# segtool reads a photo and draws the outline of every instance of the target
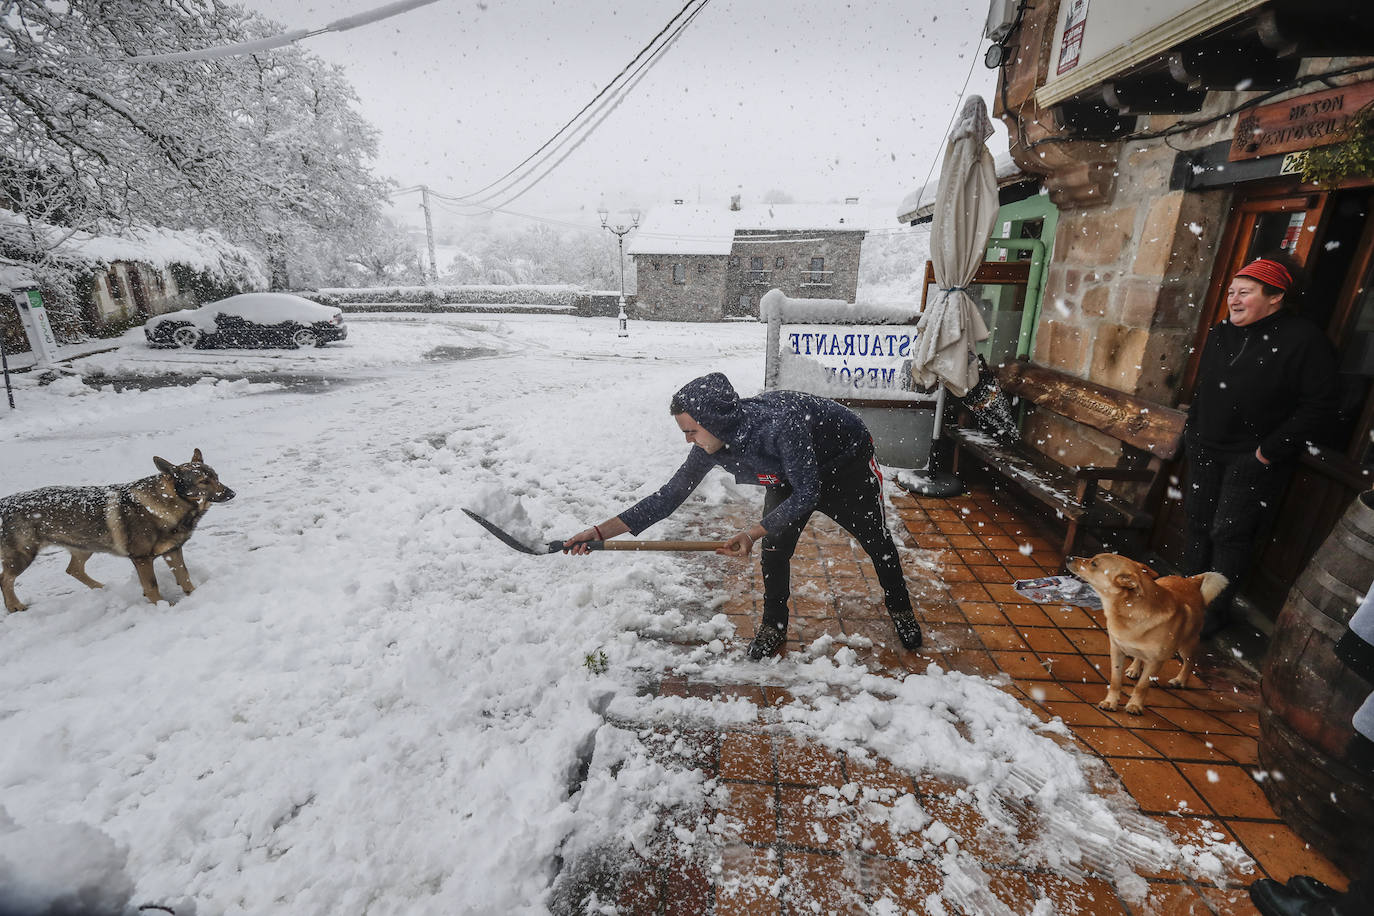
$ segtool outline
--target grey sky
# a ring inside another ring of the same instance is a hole
[[[582,145],[534,189],[507,206],[524,213],[590,214],[597,207],[648,207],[679,197],[713,203],[741,192],[747,202],[777,188],[801,200],[824,201],[859,195],[865,203],[895,203],[921,183],[938,151],[974,54],[970,91],[990,99],[995,75],[981,64],[986,0],[712,0],[666,55]],[[404,185],[423,183],[448,194],[466,195],[493,181],[534,151],[621,69],[681,7],[683,0],[442,0],[435,4],[344,34],[319,36],[301,45],[344,69],[360,95],[362,113],[381,130],[380,170]],[[312,27],[380,5],[383,0],[246,0],[287,28]]]

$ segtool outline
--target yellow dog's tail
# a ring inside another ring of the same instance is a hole
[[[1227,578],[1218,572],[1207,572],[1198,577],[1201,581],[1200,586],[1205,605],[1209,605],[1219,596],[1229,583]]]

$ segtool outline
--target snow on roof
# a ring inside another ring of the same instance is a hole
[[[902,223],[910,223],[913,219],[930,216],[933,211],[939,183],[939,175],[933,173],[928,183],[923,187],[917,187],[902,200],[898,206],[896,213],[898,221]],[[1021,180],[1027,176],[1013,160],[1009,151],[1005,151],[993,158],[997,182],[999,187]]]
[[[231,243],[216,230],[177,230],[153,226],[131,227],[117,234],[105,235],[70,230],[40,222],[31,223],[18,213],[0,208],[0,238],[14,239],[20,248],[30,247],[29,232],[35,233],[55,258],[66,261],[94,265],[124,261],[139,262],[163,269],[178,264],[250,286],[267,286],[266,279],[256,255],[247,249]]]
[[[646,213],[638,229],[626,244],[629,254],[679,254],[724,255],[730,253],[736,231],[866,231],[873,223],[870,210],[851,204],[758,204],[731,211],[727,206],[677,205],[657,208]]]
[[[733,242],[737,213],[722,206],[675,205],[649,210],[643,217],[638,228],[628,241],[627,250],[629,254],[686,254],[719,255],[728,254]]]

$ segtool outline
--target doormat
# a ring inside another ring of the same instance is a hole
[[[1071,576],[1053,576],[1039,578],[1018,580],[1014,582],[1013,587],[1018,594],[1038,604],[1065,604],[1101,610],[1103,605],[1097,594],[1086,582]]]

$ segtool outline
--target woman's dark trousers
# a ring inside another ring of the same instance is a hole
[[[1291,474],[1291,467],[1261,464],[1252,451],[1238,453],[1221,451],[1188,445],[1188,479],[1184,497],[1188,538],[1184,567],[1185,574],[1194,575],[1209,571],[1221,572],[1230,582],[1225,592],[1208,608],[1208,621],[1223,621],[1229,614],[1231,600],[1254,559],[1257,542],[1276,514]]]
[[[868,457],[861,457],[820,478],[820,496],[815,510],[831,518],[852,535],[872,560],[878,580],[883,589],[886,609],[894,618],[911,615],[912,607],[896,546],[885,523],[880,480]],[[809,520],[809,514],[791,526],[768,534],[762,540],[761,566],[764,583],[763,622],[785,630],[789,619],[788,602],[790,595],[790,563],[802,530]],[[764,503],[765,516],[791,494],[791,487],[785,484],[766,488]]]

